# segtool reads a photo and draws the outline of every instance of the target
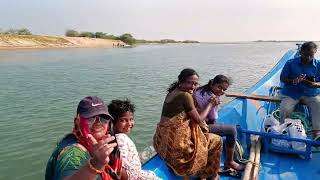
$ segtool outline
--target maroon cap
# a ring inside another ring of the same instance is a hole
[[[96,96],[88,96],[81,100],[78,105],[77,111],[80,115],[81,116],[85,118],[90,118],[98,115],[102,115],[106,116],[107,119],[108,115],[112,120],[114,118],[109,114],[107,106],[105,104],[102,99]]]

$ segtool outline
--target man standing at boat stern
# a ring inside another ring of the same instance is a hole
[[[311,111],[313,131],[315,140],[320,140],[320,88],[320,61],[316,60],[314,56],[317,50],[317,45],[313,42],[305,42],[301,47],[300,52],[300,56],[287,61],[281,73],[280,77],[280,81],[284,83],[283,89],[281,91],[281,98],[282,100],[280,106],[280,120],[282,124],[285,118],[289,118],[294,109],[296,104],[300,102],[304,103],[309,107]]]

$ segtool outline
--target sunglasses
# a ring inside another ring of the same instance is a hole
[[[97,115],[99,116],[90,117],[92,118],[87,118],[87,121],[89,125],[91,125],[95,123],[97,121],[100,123],[104,124],[108,124],[111,120],[111,117],[110,116],[104,117]]]

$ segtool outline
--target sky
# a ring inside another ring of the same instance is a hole
[[[316,41],[320,40],[320,0],[0,0],[0,29],[5,30],[12,28],[27,28],[35,34],[58,35],[63,35],[67,29],[73,29],[78,31],[105,32],[109,34],[120,35],[124,33],[131,33],[135,38],[151,40],[167,39],[184,40],[196,40],[204,42],[215,42],[269,40],[312,40]]]

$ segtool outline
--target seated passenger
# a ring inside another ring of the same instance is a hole
[[[206,107],[209,103],[210,98],[214,97],[215,102],[210,111],[207,117],[207,123],[209,126],[209,132],[222,136],[226,136],[226,159],[224,163],[225,168],[231,168],[241,172],[245,167],[235,162],[233,158],[234,156],[235,144],[237,137],[237,132],[235,126],[230,125],[226,125],[220,124],[216,122],[218,118],[218,107],[220,103],[220,96],[224,95],[224,91],[226,91],[230,84],[230,80],[226,76],[222,75],[218,75],[212,79],[205,85],[198,88],[194,94],[194,95],[199,113],[205,110]]]
[[[154,136],[154,148],[159,155],[175,173],[180,176],[195,176],[204,179],[211,177],[211,179],[219,179],[218,171],[220,166],[220,159],[222,148],[222,141],[220,136],[208,132],[207,127],[204,121],[215,102],[213,98],[210,101],[203,112],[198,113],[193,100],[192,94],[197,86],[199,77],[195,70],[187,68],[181,71],[177,82],[173,83],[168,89],[168,93],[164,101],[163,106],[161,119],[157,126],[156,132]]]
[[[301,47],[300,56],[287,61],[282,70],[280,77],[280,81],[284,83],[281,93],[280,116],[280,122],[284,123],[285,118],[290,118],[296,104],[300,102],[300,101],[304,103],[309,107],[311,111],[312,121],[312,125],[314,136],[316,140],[320,140],[320,91],[318,88],[320,87],[319,83],[320,79],[320,61],[316,60],[314,56],[317,50],[317,45],[313,42],[305,42]]]
[[[114,127],[115,135],[119,150],[123,159],[122,166],[126,171],[128,176],[128,180],[161,180],[151,171],[141,170],[141,164],[137,150],[135,145],[132,140],[128,137],[134,125],[134,116],[135,106],[128,100],[112,100],[108,107],[110,113],[114,118]]]
[[[95,96],[89,96],[82,99],[79,103],[76,116],[74,120],[74,128],[72,132],[64,137],[58,144],[51,156],[48,162],[45,175],[45,180],[97,180],[95,179],[104,180],[126,179],[126,172],[121,170],[121,158],[119,157],[111,156],[111,153],[117,144],[112,142],[115,138],[108,133],[110,129],[113,117],[109,113],[103,101],[99,98]],[[110,163],[115,164],[115,166],[109,166]]]

